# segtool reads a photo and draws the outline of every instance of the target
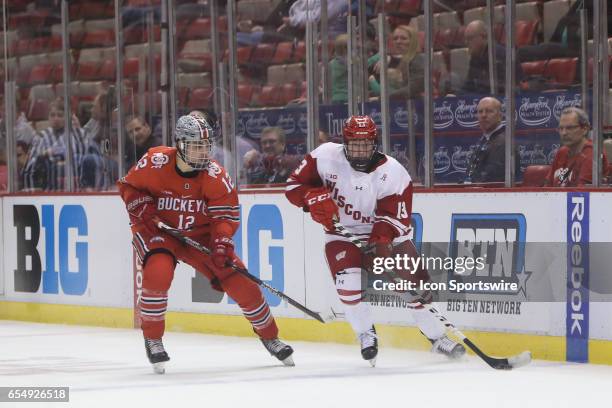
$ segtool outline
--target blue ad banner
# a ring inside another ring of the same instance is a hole
[[[434,103],[434,173],[436,183],[454,183],[464,179],[470,156],[477,146],[481,133],[478,127],[477,116],[477,103],[483,95],[465,95],[458,97],[437,98]],[[560,144],[556,130],[561,112],[566,107],[581,105],[581,94],[575,91],[560,91],[541,94],[525,94],[517,95],[515,117],[517,131],[516,135],[521,172],[529,165],[550,164]],[[287,138],[287,153],[302,155],[306,153],[307,118],[305,107],[286,108],[240,111],[237,135],[253,140],[258,140],[263,129],[268,126],[278,126],[284,130]],[[409,116],[405,103],[393,101],[390,106],[391,155],[407,167],[409,154],[407,150],[408,140]],[[319,112],[319,121],[320,129],[328,134],[333,142],[341,140],[342,123],[348,115],[346,105],[321,105]],[[424,148],[423,137],[423,100],[415,100],[414,105],[415,109],[412,119],[416,135],[416,147],[419,173],[422,173],[422,160]],[[382,122],[379,102],[372,102],[365,105],[365,113],[371,116],[380,127]],[[522,179],[522,174],[518,174],[518,179]]]

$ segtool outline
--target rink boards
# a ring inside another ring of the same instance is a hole
[[[612,192],[517,192],[486,191],[456,192],[415,192],[413,208],[413,237],[416,243],[457,241],[467,231],[496,241],[511,240],[558,243],[567,249],[567,255],[550,259],[527,248],[500,277],[521,283],[523,298],[512,297],[512,301],[487,297],[469,301],[459,299],[440,302],[438,306],[450,320],[463,329],[489,352],[502,354],[530,349],[536,358],[612,364],[612,303],[599,301],[588,289],[588,283],[611,287],[612,252],[609,259],[590,259],[586,250],[576,266],[570,255],[588,242],[612,242]],[[56,195],[52,196],[5,196],[1,198],[0,239],[0,319],[11,319],[123,327],[135,326],[134,305],[138,298],[142,275],[133,255],[127,216],[118,195]],[[326,317],[341,311],[323,253],[324,238],[322,229],[300,210],[295,208],[278,192],[240,194],[242,226],[234,238],[237,250],[250,272]],[[189,266],[178,265],[170,293],[167,326],[170,330],[207,332],[237,335],[251,335],[252,331],[231,299],[211,289],[207,281]],[[336,322],[322,325],[267,293],[284,338],[320,341],[353,342],[353,335],[339,314]],[[415,328],[410,314],[397,299],[380,297],[375,300],[373,308],[382,343],[400,347],[427,348],[427,343]],[[533,298],[543,287],[555,295],[549,299]],[[486,279],[497,279],[492,267]]]

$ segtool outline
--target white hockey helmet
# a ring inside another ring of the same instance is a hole
[[[182,160],[191,167],[196,170],[205,170],[210,162],[213,143],[213,129],[205,119],[189,115],[185,115],[180,117],[177,121],[175,132],[175,141],[177,148],[177,153]]]

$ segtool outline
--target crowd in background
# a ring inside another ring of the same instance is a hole
[[[64,101],[60,97],[49,104],[47,128],[34,130],[24,112],[18,112],[15,128],[17,175],[17,190],[22,191],[61,191],[66,189],[70,173],[74,191],[112,191],[118,175],[116,115],[112,88],[102,87],[93,100],[90,112],[80,112],[72,117],[72,127],[68,138],[64,128]],[[422,97],[425,78],[422,40],[409,15],[389,19],[390,39],[386,60],[389,95],[394,101]],[[303,155],[287,153],[287,142],[283,129],[269,126],[264,128],[258,140],[239,137],[236,156],[244,177],[241,181],[246,184],[276,184],[285,182],[288,175],[300,162]],[[293,0],[282,3],[262,25],[238,14],[237,33],[238,45],[254,46],[261,43],[303,39],[306,21],[320,21],[320,1]],[[495,110],[504,91],[505,49],[501,44],[495,43],[493,53],[496,57],[497,93],[480,101],[478,119],[484,134],[470,159],[465,182],[503,181],[503,137],[499,137],[501,117],[492,129],[484,130],[482,122],[488,120],[479,112],[481,104]],[[435,96],[451,96],[464,93],[490,95],[487,31],[484,21],[474,20],[465,26],[464,38],[469,54],[466,79],[459,88],[451,86],[452,71],[446,78],[432,74],[431,79],[435,84]],[[348,99],[348,65],[351,61],[346,30],[348,13],[357,14],[357,1],[327,0],[328,32],[334,48],[329,63],[331,82],[331,103],[345,104]],[[579,33],[577,29],[577,16],[581,2],[576,2],[558,23],[550,40],[546,43],[523,47],[519,51],[519,60],[527,61],[537,57],[577,56]],[[127,115],[125,122],[124,169],[129,169],[149,148],[162,144],[158,126],[149,122],[152,116]],[[372,23],[380,1],[366,0],[366,41],[368,94],[371,101],[380,98],[382,64],[376,31]],[[4,106],[2,102],[0,117],[0,191],[6,190],[7,182]],[[126,6],[123,11],[123,25],[127,28],[141,21],[149,8]],[[206,1],[180,2],[180,13],[206,13]],[[518,62],[516,68],[517,92],[529,80]],[[483,155],[492,150],[487,160],[495,165],[488,170],[477,171],[483,160]],[[217,145],[221,145],[221,127],[215,123]],[[586,129],[583,136],[588,139],[589,129],[580,121],[580,129]],[[290,103],[304,103],[303,95]],[[592,7],[587,3],[586,10],[592,19]],[[187,106],[179,106],[178,111],[188,111]],[[321,142],[329,140],[323,131]],[[556,185],[549,176],[547,184]],[[604,177],[607,171],[607,161],[604,165]],[[560,126],[567,134],[567,125]],[[216,160],[222,160],[222,155],[216,155]],[[158,12],[153,17],[159,21]],[[564,135],[559,136],[564,145]]]

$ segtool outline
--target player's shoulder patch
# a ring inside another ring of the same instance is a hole
[[[169,163],[171,159],[176,152],[177,151],[173,148],[165,146],[158,146],[149,149],[141,158],[136,165],[136,169],[142,169],[148,167],[155,169],[160,169]]]
[[[223,167],[215,161],[211,160],[206,171],[207,171],[208,175],[213,178],[218,178],[224,171]]]

